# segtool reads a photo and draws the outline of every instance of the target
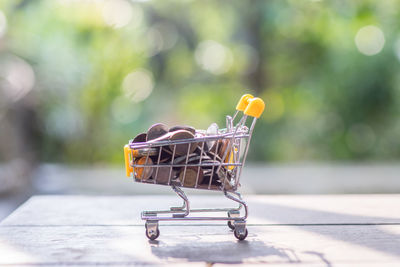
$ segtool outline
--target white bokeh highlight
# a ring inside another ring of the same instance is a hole
[[[122,85],[122,89],[125,96],[132,101],[137,103],[142,101],[146,99],[152,92],[154,85],[153,78],[152,74],[148,71],[144,69],[140,69],[132,72],[127,75],[124,79]]]
[[[369,56],[375,55],[381,52],[383,48],[385,43],[385,39],[383,31],[378,27],[373,25],[369,25],[363,27],[359,29],[355,37],[355,42],[356,46],[360,53]]]
[[[109,0],[104,3],[102,13],[104,21],[107,25],[112,27],[115,28],[120,28],[126,26],[132,19],[134,12],[132,6],[128,1],[122,0]]]
[[[195,59],[198,65],[205,70],[213,74],[218,75],[225,73],[231,68],[233,61],[233,57],[230,49],[217,42],[212,40],[208,40],[200,43],[196,49],[195,54]]]

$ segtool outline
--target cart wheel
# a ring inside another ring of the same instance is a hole
[[[227,224],[230,229],[234,230],[235,228],[235,227],[232,223],[232,221],[228,221]]]
[[[158,225],[158,221],[146,221],[145,226],[146,231],[145,232],[148,239],[153,240],[157,239],[160,234],[159,228]]]
[[[247,237],[248,233],[247,227],[246,229],[245,227],[245,231],[244,233],[240,233],[236,230],[234,230],[234,236],[239,240],[243,240]]]
[[[155,233],[152,232],[154,231],[148,231],[146,227],[146,232],[145,232],[148,239],[153,240],[157,239],[159,237],[160,233],[159,229],[157,228]]]

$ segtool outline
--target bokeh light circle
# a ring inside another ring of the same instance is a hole
[[[358,50],[363,54],[369,56],[375,55],[379,53],[380,53],[383,48],[385,43],[385,39],[383,31],[378,27],[373,25],[369,25],[359,29],[355,37],[355,43]]]
[[[142,69],[131,72],[124,79],[122,84],[122,88],[125,95],[129,99],[134,102],[140,102],[146,99],[151,93],[153,89],[154,85],[153,78],[152,74],[149,71]]]
[[[122,0],[108,0],[110,1],[106,1],[103,7],[103,13],[102,11],[103,18],[105,23],[110,26],[116,28],[120,28],[127,25],[131,20],[133,15],[133,10],[131,5],[128,1]]]
[[[199,44],[195,52],[195,57],[196,61],[204,70],[208,71],[213,74],[218,75],[225,73],[230,69],[233,63],[233,57],[230,49],[217,42],[212,40],[208,40],[203,42]]]

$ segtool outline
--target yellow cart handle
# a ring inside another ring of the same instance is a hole
[[[263,100],[250,94],[246,94],[242,96],[237,105],[236,108],[237,111],[243,111],[245,115],[251,116],[257,118],[259,118],[263,112],[265,108],[265,104]]]
[[[246,108],[248,105],[250,99],[254,98],[254,96],[250,94],[244,94],[239,101],[236,107],[237,112],[238,111],[242,111],[243,112]]]
[[[125,145],[124,148],[125,167],[126,171],[126,176],[129,177],[130,177],[133,172],[133,168],[130,164],[130,156],[132,152],[129,146],[130,145]]]
[[[260,98],[257,97],[250,100],[249,99],[249,103],[244,111],[244,114],[250,116],[257,118],[259,118],[263,112],[265,108],[265,104],[263,100]]]

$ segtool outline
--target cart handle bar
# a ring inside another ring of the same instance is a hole
[[[131,155],[131,150],[129,146],[130,145],[125,145],[124,148],[124,154],[125,164],[126,176],[129,177],[130,177],[133,172],[133,166],[130,165],[130,161],[131,161],[130,157],[132,154]]]
[[[244,114],[252,117],[259,118],[263,112],[265,107],[265,103],[264,102],[261,98],[255,97],[253,95],[249,94],[244,94],[239,101],[236,107],[236,110],[244,112]]]

